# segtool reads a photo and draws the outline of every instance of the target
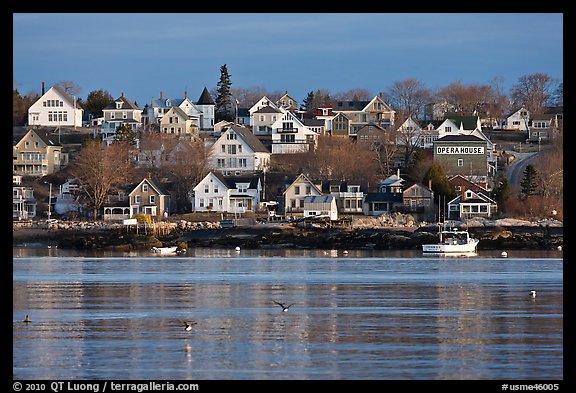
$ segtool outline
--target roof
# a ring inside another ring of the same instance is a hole
[[[214,101],[213,101],[211,96],[206,87],[205,87],[201,94],[201,95],[196,103],[196,104],[201,105],[214,105]]]
[[[237,125],[233,125],[228,128],[231,129],[241,136],[243,140],[247,143],[254,152],[260,152],[271,153],[263,144],[251,131],[251,130],[245,127]]]
[[[361,111],[372,101],[337,101],[334,105],[333,107],[333,111]]]
[[[140,109],[139,107],[129,100],[123,96],[120,97],[116,99],[110,104],[103,108],[104,110],[109,109],[115,110],[116,109],[116,103],[119,101],[123,102],[122,103],[120,109],[129,109],[136,110]]]
[[[400,193],[395,194],[376,192],[371,192],[366,194],[364,202],[401,202],[403,199],[403,195]]]
[[[307,126],[317,127],[318,126],[324,126],[325,124],[325,120],[323,119],[308,119],[304,118],[303,120],[302,118],[302,123]]]
[[[281,111],[268,105],[266,105],[254,112],[255,113],[282,113]]]
[[[458,134],[456,135],[446,135],[437,139],[437,141],[442,141],[440,142],[449,141],[457,141],[462,142],[462,141],[483,142],[487,142],[481,138],[478,137],[473,135]]]
[[[58,94],[62,96],[63,98],[67,100],[70,105],[74,105],[74,101],[73,100],[63,89],[56,85],[55,85],[51,88],[58,92]]]
[[[258,175],[250,176],[225,176],[218,172],[211,172],[214,176],[218,178],[228,189],[237,189],[237,183],[249,183],[249,189],[257,189],[258,183],[260,178]],[[245,197],[248,195],[243,195],[241,196]]]
[[[318,196],[306,196],[304,199],[304,203],[331,203],[335,200],[334,196],[326,195],[322,195]]]
[[[445,119],[445,120],[448,119],[452,121],[456,126],[460,127],[461,123],[463,125],[463,129],[466,130],[474,130],[477,126],[477,124],[478,116],[461,116],[450,114],[446,114]]]

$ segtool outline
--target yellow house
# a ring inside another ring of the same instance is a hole
[[[46,133],[40,131],[30,130],[13,147],[13,172],[20,175],[27,176],[43,176],[57,172],[68,164],[68,154],[62,152],[62,145],[54,140]]]

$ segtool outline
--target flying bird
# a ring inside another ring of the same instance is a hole
[[[284,305],[284,304],[274,301],[274,303],[275,303],[281,307],[282,307],[282,312],[287,312],[289,308],[293,305],[294,305],[294,303],[287,306]]]

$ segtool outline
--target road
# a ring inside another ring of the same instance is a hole
[[[538,152],[522,153],[514,152],[515,158],[510,164],[507,169],[507,175],[510,187],[513,189],[519,187],[524,175],[523,173],[527,165],[534,161],[537,156],[538,156]]]

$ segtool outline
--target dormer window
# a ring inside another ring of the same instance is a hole
[[[170,107],[171,107],[171,101],[170,99],[166,99],[165,104],[165,106]]]
[[[122,105],[122,101],[117,101],[116,104],[116,109],[121,109]]]

